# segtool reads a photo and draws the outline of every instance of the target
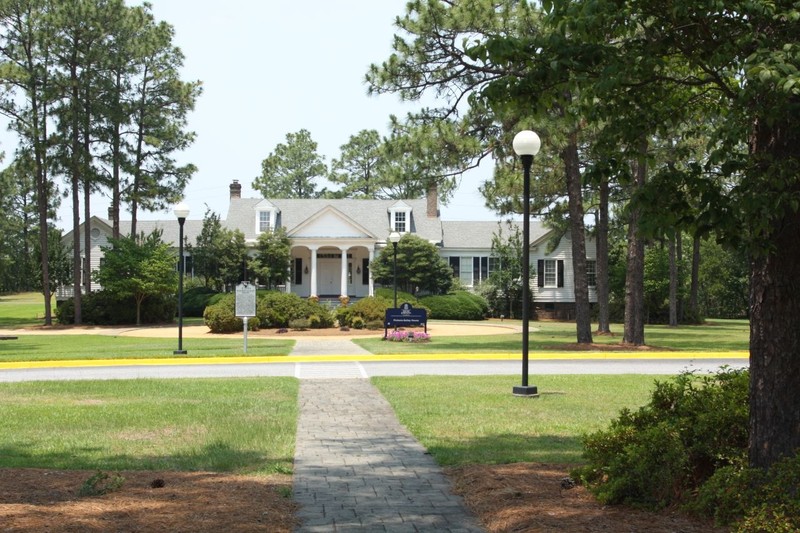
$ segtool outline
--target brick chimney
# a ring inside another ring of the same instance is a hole
[[[241,198],[241,192],[242,188],[241,184],[239,184],[238,180],[233,180],[230,186],[230,199]]]
[[[436,183],[432,183],[428,185],[426,194],[426,198],[427,202],[426,207],[426,212],[427,216],[431,218],[435,218],[439,216],[438,201],[438,188]]]

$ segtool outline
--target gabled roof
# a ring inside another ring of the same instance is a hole
[[[301,226],[307,220],[328,207],[333,208],[347,218],[355,222],[367,233],[380,240],[390,233],[390,223],[389,210],[396,204],[397,200],[343,199],[269,199],[270,203],[276,207],[279,212],[277,224],[290,230]],[[224,225],[228,228],[242,231],[246,239],[251,241],[256,239],[255,216],[256,206],[264,199],[252,198],[232,198]],[[420,237],[433,242],[440,242],[442,238],[441,221],[439,217],[428,217],[426,213],[427,202],[425,198],[416,200],[403,200],[412,210],[410,231]]]
[[[493,236],[501,230],[505,239],[517,228],[522,232],[522,221],[442,221],[443,235],[443,247],[450,249],[484,249],[491,248]],[[546,238],[553,231],[543,226],[541,221],[532,220],[530,224],[530,242],[534,244]]]
[[[356,221],[329,204],[320,211],[313,214],[294,228],[286,227],[289,238],[318,238],[322,237],[333,238],[383,238],[383,235],[375,235]]]

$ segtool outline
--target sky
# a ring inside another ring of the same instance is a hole
[[[265,0],[150,0],[155,19],[169,22],[175,29],[174,42],[185,54],[182,79],[203,81],[203,92],[188,119],[188,128],[198,135],[193,145],[177,156],[178,162],[195,164],[199,169],[185,190],[185,201],[191,209],[189,219],[202,219],[207,207],[225,218],[228,209],[229,185],[234,178],[243,185],[243,197],[260,197],[252,188],[253,179],[261,173],[261,163],[288,134],[307,128],[327,164],[340,155],[340,146],[361,130],[374,129],[387,136],[390,114],[401,116],[418,108],[420,104],[403,102],[395,94],[369,96],[364,78],[370,64],[379,64],[390,57],[396,17],[404,14],[406,0],[307,0],[300,2]],[[486,163],[463,177],[458,191],[448,206],[441,206],[443,220],[493,220],[498,217],[485,208],[477,186],[491,176],[491,168]],[[92,199],[92,214],[106,218],[109,200],[97,195]],[[71,201],[65,200],[59,212],[61,228],[70,225]],[[172,211],[139,214],[141,219],[169,219]],[[5,142],[6,161],[12,157]]]

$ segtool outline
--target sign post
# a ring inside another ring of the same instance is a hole
[[[235,293],[235,315],[243,320],[243,331],[244,353],[247,354],[248,318],[256,316],[256,287],[245,281],[236,286]]]

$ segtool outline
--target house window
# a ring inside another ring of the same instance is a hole
[[[458,277],[460,272],[460,257],[449,257],[449,264],[453,272],[453,277]]]
[[[586,275],[589,287],[596,287],[597,283],[596,268],[596,260],[587,260],[586,265]]]
[[[551,259],[545,260],[541,259],[537,261],[537,286],[543,288],[549,288],[564,287],[564,261]]]
[[[394,213],[394,229],[396,232],[403,233],[407,232],[407,213],[404,211],[398,211]]]
[[[472,257],[473,269],[472,280],[475,285],[487,279],[489,272],[489,259],[486,255],[481,257]]]
[[[487,277],[496,271],[500,270],[500,257],[488,257],[488,272]]]
[[[462,257],[460,263],[460,273],[459,278],[461,282],[464,286],[473,286],[473,275],[472,262],[470,257]]]
[[[369,285],[369,259],[363,257],[362,262],[362,270],[361,274],[362,278],[362,285]]]
[[[544,260],[544,287],[556,287],[557,283],[556,262],[555,260]]]
[[[261,211],[257,214],[259,215],[258,228],[258,232],[262,233],[271,231],[271,212],[267,211]]]

